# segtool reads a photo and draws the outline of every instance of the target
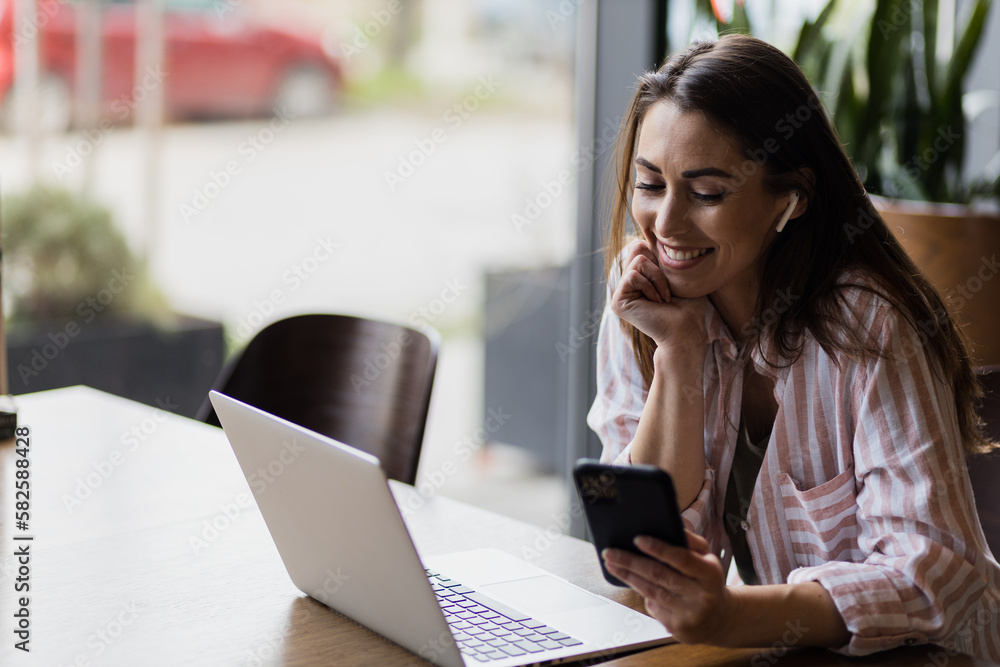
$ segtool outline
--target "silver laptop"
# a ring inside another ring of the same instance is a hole
[[[663,626],[654,619],[574,585],[542,569],[498,550],[473,550],[421,560],[410,537],[377,458],[214,391],[209,395],[292,582],[304,593],[426,659],[441,666],[482,665],[506,666],[557,663],[645,648],[672,641]]]

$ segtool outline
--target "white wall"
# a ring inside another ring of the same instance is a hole
[[[992,106],[985,111],[969,126],[970,139],[967,144],[966,173],[970,176],[981,174],[984,167],[989,161],[995,159],[1000,148],[1000,66],[1000,8],[994,1],[979,54],[971,72],[967,84],[967,90],[989,90],[992,95]],[[1000,169],[995,160],[993,169]]]

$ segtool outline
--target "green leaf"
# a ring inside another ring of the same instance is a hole
[[[800,64],[816,50],[825,46],[821,38],[823,30],[835,8],[838,0],[830,0],[814,21],[804,21],[792,58]]]
[[[902,68],[900,47],[904,36],[909,37],[913,16],[907,11],[908,5],[901,0],[878,0],[873,17],[867,56],[867,71],[869,82],[869,98],[863,123],[865,144],[862,151],[867,155],[874,155],[878,150],[879,134],[883,120],[892,116],[893,98],[898,87],[892,84]]]
[[[925,79],[925,84],[933,106],[933,101],[939,93],[942,79],[936,56],[937,42],[939,5],[938,0],[924,0],[920,17],[922,30],[924,51],[923,55]]]
[[[976,53],[980,44],[985,22],[991,6],[992,0],[976,0],[971,13],[965,27],[961,32],[953,55],[949,62],[944,90],[945,99],[961,98],[961,93],[964,80],[972,60]]]
[[[725,33],[753,34],[744,3],[736,3],[734,7],[734,11],[729,24],[725,26]],[[719,31],[722,32],[722,27]]]

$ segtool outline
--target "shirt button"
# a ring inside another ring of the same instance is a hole
[[[918,639],[911,637],[904,639],[904,644],[909,645],[914,645],[918,643]]]
[[[751,528],[750,527],[749,523],[745,520],[741,520],[740,525],[740,526],[745,532],[749,530]]]

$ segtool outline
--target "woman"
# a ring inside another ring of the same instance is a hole
[[[865,654],[905,644],[937,643],[952,650],[1000,661],[1000,567],[988,550],[977,516],[964,461],[966,453],[988,450],[972,405],[979,389],[961,336],[941,299],[903,252],[875,211],[805,77],[788,57],[760,40],[736,35],[692,46],[641,79],[619,137],[618,179],[607,256],[610,295],[598,342],[598,395],[587,421],[602,438],[605,461],[654,464],[672,474],[692,549],[681,549],[644,537],[636,542],[647,558],[609,549],[603,556],[609,570],[645,596],[647,609],[682,641],[734,646],[770,646],[794,627],[804,630],[800,645],[826,646],[850,654]],[[760,585],[726,586],[725,576],[731,557],[745,583]],[[630,219],[639,238],[625,239]]]

